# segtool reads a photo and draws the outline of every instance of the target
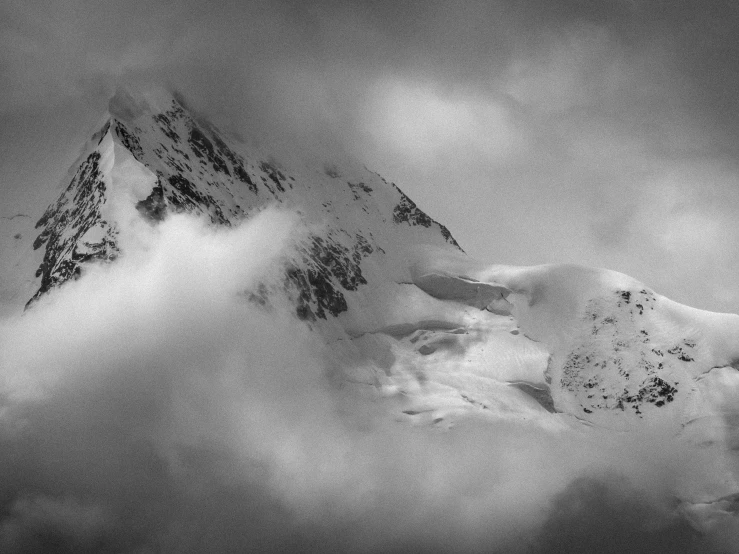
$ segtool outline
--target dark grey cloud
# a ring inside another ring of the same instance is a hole
[[[621,475],[602,475],[598,478],[583,477],[576,480],[554,498],[551,514],[536,538],[538,552],[550,554],[621,553],[645,554],[660,552],[681,553],[720,552],[721,545],[711,545],[684,520],[666,512],[660,513],[664,507],[655,506],[642,492]]]
[[[351,68],[368,80],[380,73],[397,72],[413,79],[427,79],[436,85],[493,88],[512,61],[545,54],[556,44],[581,29],[595,29],[607,36],[610,57],[623,57],[628,64],[636,64],[645,51],[660,50],[663,57],[641,78],[671,98],[686,95],[694,107],[717,111],[731,118],[733,110],[724,109],[734,100],[727,85],[736,81],[735,41],[730,40],[739,21],[733,3],[591,2],[452,2],[447,0],[426,2],[367,2],[323,1],[222,2],[209,6],[194,1],[146,3],[135,0],[94,4],[70,0],[49,5],[42,2],[6,2],[3,27],[4,53],[4,78],[4,103],[47,102],[68,94],[95,94],[101,83],[128,73],[159,74],[189,84],[195,96],[203,86],[202,102],[209,98],[214,111],[225,100],[239,106],[238,91],[270,87],[264,76],[285,66],[327,72],[328,86],[339,92],[347,86],[330,73],[336,68]],[[605,64],[595,62],[591,68],[594,81]],[[229,91],[220,98],[208,96],[214,90]],[[670,89],[681,78],[684,87]],[[613,100],[630,100],[621,93]]]

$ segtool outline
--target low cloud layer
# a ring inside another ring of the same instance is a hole
[[[466,421],[446,433],[393,420],[391,399],[363,395],[340,386],[341,369],[320,340],[276,301],[269,311],[248,302],[243,292],[259,281],[272,279],[300,233],[293,215],[268,210],[237,229],[215,230],[187,216],[173,216],[154,229],[142,222],[138,238],[115,264],[93,267],[82,278],[49,295],[22,317],[3,321],[0,331],[0,473],[0,549],[4,552],[227,552],[232,551],[453,552],[719,552],[737,542],[723,526],[720,534],[699,535],[678,513],[673,495],[679,484],[704,473],[707,459],[668,441],[655,428],[640,436],[616,436],[585,429],[579,433],[549,430],[520,422]]]

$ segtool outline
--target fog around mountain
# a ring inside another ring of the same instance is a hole
[[[149,88],[142,93],[120,91],[90,131],[62,187],[48,191],[49,200],[33,207],[40,219],[25,216],[4,220],[2,323],[0,330],[2,513],[0,540],[3,551],[146,552],[255,551],[444,552],[732,552],[739,543],[737,520],[736,405],[739,316],[689,309],[623,273],[568,264],[511,267],[465,254],[450,230],[429,217],[401,188],[348,157],[339,162],[265,150],[222,131],[167,92]]]
[[[0,4],[0,478],[0,552],[640,552],[736,552],[739,548],[737,465],[737,350],[739,199],[737,77],[739,14],[732,2],[594,1],[431,1],[259,0],[249,2],[5,0]],[[144,121],[173,107],[161,87],[179,92],[191,119]],[[110,101],[126,86],[135,102]],[[135,101],[135,90],[144,90],[154,106]]]

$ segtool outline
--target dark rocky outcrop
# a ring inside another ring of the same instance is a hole
[[[446,227],[440,224],[430,217],[424,212],[404,193],[393,183],[390,184],[401,194],[401,200],[395,207],[393,211],[393,220],[395,224],[399,224],[406,223],[412,226],[419,225],[428,228],[434,226],[438,227],[440,232],[446,241],[461,250],[462,249]]]
[[[346,299],[341,289],[354,292],[359,286],[367,283],[360,266],[362,258],[372,252],[368,244],[357,242],[353,251],[333,240],[330,236],[326,238],[311,236],[307,246],[301,246],[302,264],[290,264],[286,274],[285,288],[295,301],[297,306],[296,311],[298,317],[305,320],[326,319],[328,314],[336,316],[348,309]]]
[[[100,153],[94,150],[81,164],[69,185],[57,201],[49,207],[37,223],[36,228],[41,228],[41,232],[33,243],[33,249],[45,248],[43,260],[36,272],[36,276],[41,278],[40,287],[28,302],[27,307],[50,289],[80,275],[83,264],[93,260],[113,260],[118,254],[119,250],[116,243],[117,230],[101,217],[101,207],[106,201],[105,185],[99,167]]]

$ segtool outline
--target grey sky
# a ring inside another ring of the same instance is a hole
[[[343,149],[398,184],[430,214],[448,226],[468,253],[489,262],[523,264],[563,261],[603,266],[626,272],[676,300],[709,309],[739,311],[738,254],[739,214],[739,100],[734,91],[739,80],[739,10],[733,2],[593,1],[405,1],[144,2],[139,0],[42,2],[5,0],[0,5],[0,175],[4,213],[61,179],[119,82],[165,82],[175,86],[223,127],[326,159]]]
[[[578,262],[624,271],[676,300],[707,309],[739,311],[739,188],[738,9],[733,2],[627,1],[312,1],[0,0],[0,217],[35,204],[38,217],[92,130],[118,83],[171,84],[223,128],[330,162],[348,152],[399,185],[431,215],[447,225],[469,254],[492,263]],[[589,435],[554,432],[508,421],[487,425],[472,420],[449,433],[427,433],[386,420],[375,401],[333,395],[325,380],[343,362],[293,319],[233,305],[232,269],[258,282],[258,263],[279,252],[277,236],[263,215],[229,234],[228,248],[188,219],[163,222],[148,257],[126,256],[63,288],[47,309],[32,310],[13,324],[0,319],[0,370],[13,393],[45,387],[47,398],[5,396],[3,405],[0,495],[4,500],[0,551],[18,551],[62,536],[80,550],[235,550],[288,551],[415,550],[532,551],[706,552],[705,543],[685,522],[662,512],[673,483],[714,469],[672,447],[657,427],[637,438],[590,428]],[[149,294],[138,294],[141,282],[151,283]]]

